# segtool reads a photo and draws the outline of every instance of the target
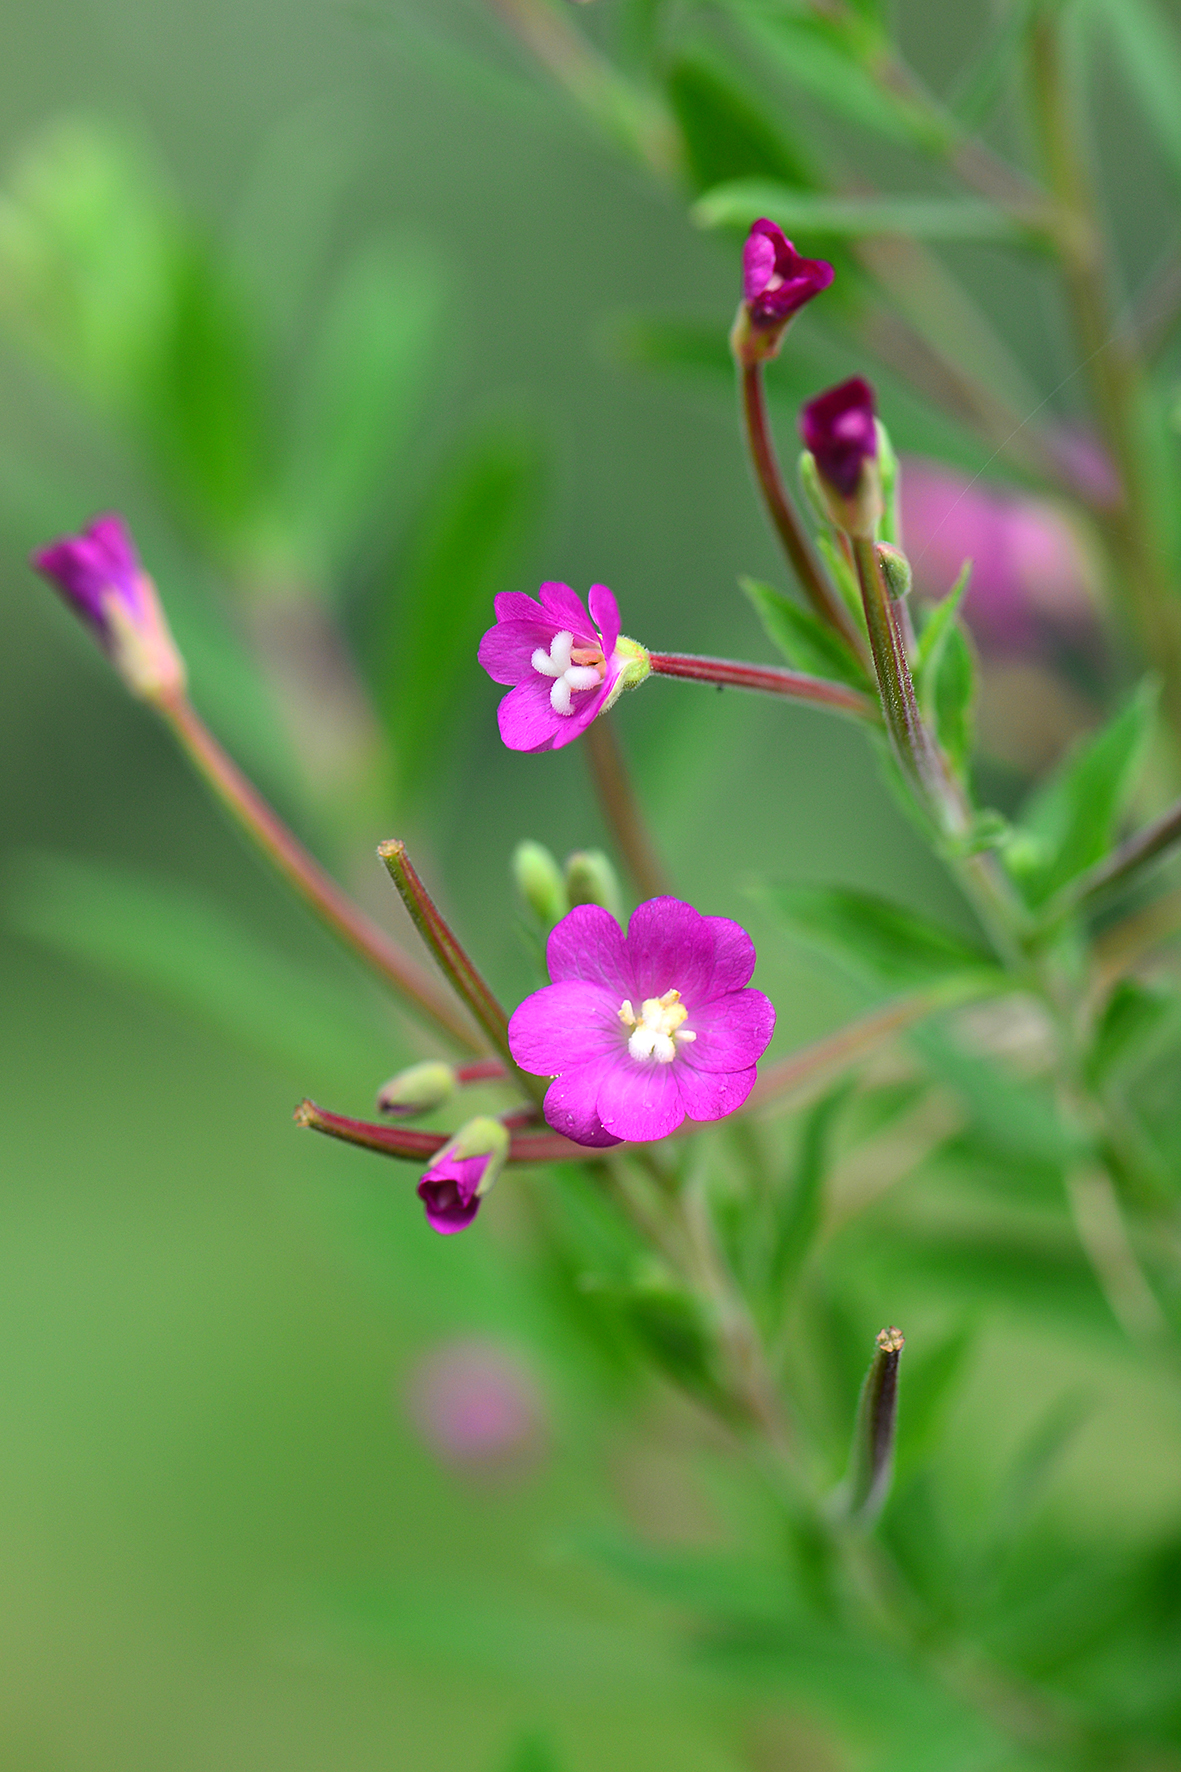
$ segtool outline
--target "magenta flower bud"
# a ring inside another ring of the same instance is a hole
[[[642,681],[651,671],[645,648],[621,635],[616,598],[605,585],[592,585],[588,597],[589,611],[569,586],[554,581],[541,584],[538,601],[521,593],[502,593],[493,600],[497,623],[483,635],[478,652],[479,662],[495,682],[514,686],[498,707],[498,723],[505,745],[515,750],[531,752],[561,748],[579,736],[599,714],[611,708],[623,690]]]
[[[454,1234],[467,1228],[476,1217],[482,1198],[490,1191],[506,1161],[509,1147],[509,1136],[502,1123],[487,1116],[480,1116],[467,1123],[440,1153],[423,1175],[417,1189],[430,1225],[440,1234]]]
[[[796,313],[832,283],[835,269],[826,261],[803,258],[777,225],[764,218],[754,222],[743,248],[743,299],[731,338],[734,353],[743,364],[752,364],[776,356],[785,330]]]
[[[543,1104],[547,1124],[576,1142],[591,1147],[664,1138],[688,1118],[701,1123],[720,1119],[742,1105],[756,1080],[756,1066],[772,1037],[776,1012],[765,994],[748,986],[756,956],[749,935],[730,919],[704,916],[676,898],[660,897],[641,904],[631,916],[626,937],[614,917],[597,905],[576,906],[552,931],[546,948],[551,984],[527,998],[509,1020],[509,1045],[516,1063],[528,1073],[554,1078]]]
[[[152,581],[142,568],[131,535],[118,514],[100,515],[81,535],[63,537],[31,555],[31,565],[57,587],[69,605],[89,625],[127,686],[137,695],[149,700],[185,689],[185,669],[168,627]]]
[[[866,381],[856,376],[816,397],[805,405],[801,413],[800,430],[805,446],[813,458],[822,490],[826,496],[832,521],[850,534],[871,537],[882,514],[881,486],[877,468],[879,450],[874,391]]]

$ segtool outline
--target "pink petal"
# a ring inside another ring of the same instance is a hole
[[[601,635],[602,646],[605,657],[609,657],[614,650],[620,632],[620,619],[616,598],[609,588],[600,584],[593,584],[589,589],[588,602],[590,614]]]
[[[478,649],[478,662],[495,682],[510,685],[540,674],[533,671],[532,652],[539,647],[548,652],[556,630],[543,617],[541,621],[502,620],[484,633]],[[548,694],[549,679],[545,679]]]
[[[556,729],[566,721],[552,709],[550,698],[550,681],[531,671],[530,677],[518,683],[500,703],[498,709],[498,725],[502,739],[508,748],[526,752],[534,752],[551,748],[556,734]]]
[[[577,644],[595,644],[594,631],[585,606],[569,585],[555,581],[548,581],[541,584],[539,593],[541,602],[547,614],[555,620],[558,630],[564,629],[573,632]]]
[[[523,1070],[539,1076],[554,1076],[595,1059],[616,1053],[625,1043],[626,1030],[619,1019],[620,998],[599,983],[565,979],[533,993],[514,1012],[509,1022],[508,1037],[513,1057]]]
[[[621,1139],[636,1141],[649,1141],[666,1137],[682,1123],[686,1112],[676,1077],[677,1063],[664,1064],[652,1061],[635,1061],[625,1054],[608,1069],[600,1082],[596,1104],[599,1118],[606,1129]]]
[[[680,1053],[669,1069],[675,1070],[682,1102],[689,1119],[700,1122],[717,1120],[735,1111],[744,1103],[756,1079],[757,1071],[755,1065],[740,1071],[722,1073],[699,1071],[684,1063]]]
[[[494,596],[494,609],[498,622],[521,620],[539,622],[545,625],[549,620],[539,601],[522,593],[506,592]]]
[[[765,1051],[773,1035],[776,1017],[774,1006],[762,991],[749,987],[698,1005],[687,1001],[689,1013],[683,1028],[696,1034],[695,1041],[681,1046],[677,1057],[696,1071],[718,1073],[742,1071],[755,1064]]]
[[[776,255],[774,242],[764,234],[752,232],[745,242],[743,250],[743,269],[744,293],[747,301],[753,301],[764,291],[774,271]]]
[[[597,690],[574,693],[571,715],[558,717],[562,720],[561,730],[555,735],[553,749],[562,748],[580,736],[594,720],[607,701],[614,679],[619,673],[619,666],[613,672],[609,669],[603,684]]]
[[[585,1146],[605,1147],[622,1142],[604,1127],[596,1109],[596,1101],[601,1081],[618,1061],[615,1055],[595,1060],[568,1072],[555,1079],[546,1093],[544,1108],[546,1122],[554,1130]]]
[[[721,917],[705,917],[705,921],[715,935],[714,966],[708,989],[711,997],[738,990],[747,985],[752,975],[756,960],[754,945],[748,933],[734,921]]]
[[[558,923],[548,938],[546,954],[547,966],[552,981],[584,980],[600,986],[614,994],[619,992],[614,1005],[617,1011],[625,998],[636,998],[637,989],[621,930],[615,919],[603,908],[593,905],[575,907]]]
[[[633,912],[628,926],[627,949],[640,998],[657,997],[674,988],[678,990],[691,1012],[695,1004],[708,1000],[714,962],[715,937],[708,921],[691,906],[672,897],[659,897],[643,903]]]

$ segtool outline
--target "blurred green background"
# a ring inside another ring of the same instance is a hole
[[[197,564],[133,449],[16,350],[0,352],[2,827],[26,930],[46,916],[66,947],[70,921],[28,851],[74,856],[76,891],[101,903],[109,866],[142,865],[200,896],[163,945],[197,945],[210,895],[242,929],[249,961],[216,930],[202,959],[207,1018],[10,930],[2,935],[5,1153],[0,1192],[0,1763],[16,1772],[335,1768],[494,1772],[824,1768],[841,1763],[800,1698],[775,1677],[753,1690],[698,1656],[672,1604],[643,1596],[593,1552],[600,1538],[715,1547],[773,1532],[687,1406],[621,1375],[547,1286],[530,1253],[525,1184],[503,1183],[472,1235],[443,1241],[424,1226],[410,1170],[297,1133],[289,1114],[301,1094],[365,1114],[377,1084],[416,1050],[401,1026],[229,833],[159,731],[24,563],[29,547],[111,505],[127,511],[193,664],[194,697],[313,842],[341,857],[363,898],[403,928],[370,848],[391,830],[378,796],[351,809],[344,834],[293,789],[274,708],[247,669],[227,669],[218,566]],[[259,0],[49,0],[6,9],[0,149],[9,164],[55,118],[77,114],[127,132],[211,239],[230,240],[262,290],[258,311],[298,361],[339,268],[378,235],[441,304],[424,326],[431,367],[346,585],[357,634],[384,632],[382,598],[429,550],[410,513],[428,510],[439,460],[493,429],[526,464],[521,527],[506,542],[504,581],[531,590],[543,575],[613,586],[629,632],[656,647],[767,656],[737,575],[776,576],[724,382],[675,385],[631,371],[610,344],[626,311],[675,311],[724,329],[737,293],[733,241],[705,236],[579,125],[473,6]],[[873,887],[962,919],[956,899],[886,796],[857,733],[808,712],[657,681],[620,708],[620,727],[676,878],[701,909],[738,916],[754,930],[783,1048],[831,1028],[859,999],[775,934],[742,889],[758,873]],[[956,1475],[967,1535],[986,1513],[1004,1460],[1049,1404],[1082,1388],[1091,1405],[1053,1487],[1055,1529],[1093,1545],[1181,1529],[1181,1423],[1164,1381],[1133,1369],[1091,1317],[1049,1325],[1021,1300],[981,1305],[967,1384],[933,1456]],[[562,853],[604,840],[577,747],[540,759],[507,753],[495,738],[495,688],[469,670],[449,688],[452,736],[398,818],[457,925],[509,1001],[533,987],[507,880],[511,848],[527,835]],[[461,1334],[487,1338],[519,1357],[540,1388],[549,1426],[538,1458],[491,1478],[448,1469],[413,1430],[405,1395],[421,1354]],[[919,1264],[878,1270],[861,1249],[858,1332],[945,1325],[948,1293]],[[904,38],[936,87],[985,28],[979,6],[906,0]],[[972,262],[1019,355],[1038,365],[1055,324],[981,247]],[[1118,172],[1141,240],[1165,207],[1130,138]]]

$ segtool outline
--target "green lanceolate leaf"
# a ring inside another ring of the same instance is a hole
[[[1181,105],[1177,102],[1181,87],[1181,42],[1174,27],[1153,0],[1093,0],[1095,14],[1103,26],[1134,96],[1141,109],[1174,176],[1181,177]]]
[[[330,298],[309,360],[288,441],[281,488],[279,520],[299,561],[331,581],[359,539],[379,499],[389,502],[397,465],[432,370],[432,345],[439,315],[439,279],[424,258],[382,241],[365,245],[346,266]]]
[[[1103,729],[1077,746],[1054,777],[1036,792],[1023,811],[1016,838],[1006,851],[1007,862],[1031,906],[1041,907],[1059,890],[1106,854],[1134,781],[1149,737],[1157,694],[1155,685],[1147,680]]]
[[[991,972],[994,966],[987,953],[957,933],[883,898],[848,889],[787,884],[764,886],[757,895],[798,939],[836,959],[861,980],[893,986],[930,984],[957,975]]]
[[[1148,987],[1133,979],[1123,979],[1115,987],[1095,1030],[1091,1051],[1087,1063],[1087,1076],[1093,1086],[1100,1086],[1118,1071],[1135,1062],[1159,1030],[1177,1015],[1178,1002],[1176,997]]]
[[[493,621],[493,595],[507,588],[514,565],[539,516],[546,468],[538,436],[518,424],[501,423],[487,427],[443,465],[436,493],[421,520],[410,560],[398,586],[397,606],[388,622],[384,672],[377,686],[379,703],[394,744],[396,766],[402,790],[414,792],[428,777],[455,722],[456,693],[462,680],[479,680],[476,652],[480,635]]]
[[[381,1023],[364,993],[283,956],[217,904],[183,882],[135,869],[59,854],[31,853],[15,857],[6,885],[3,916],[9,926],[105,974],[145,988],[243,1046],[309,1076],[332,1074],[355,1086],[356,1078],[377,1080],[390,1067],[392,1055]]]
[[[964,624],[957,620],[951,620],[926,675],[928,680],[924,685],[930,714],[938,740],[957,774],[962,777],[966,774],[972,751],[976,689],[976,663],[973,645]]]
[[[1048,1092],[1010,1074],[981,1053],[969,1052],[954,1042],[943,1028],[934,1025],[916,1028],[909,1037],[936,1076],[956,1091],[976,1130],[997,1153],[1062,1167],[1085,1152],[1085,1141],[1062,1121]]]
[[[813,1106],[803,1119],[795,1166],[787,1185],[774,1203],[774,1217],[767,1280],[768,1293],[775,1319],[781,1317],[788,1292],[807,1257],[820,1225],[824,1182],[831,1165],[831,1142],[836,1120],[849,1099],[852,1085],[844,1082]]]
[[[928,611],[922,624],[914,666],[915,679],[920,681],[927,669],[936,664],[970,583],[972,562],[966,559],[952,588],[945,597]]]
[[[816,183],[803,152],[787,141],[750,95],[713,60],[697,54],[678,57],[669,71],[666,84],[669,102],[684,139],[686,166],[692,186],[699,193],[727,181],[760,177],[790,186],[812,187]]]
[[[769,638],[796,670],[845,682],[867,692],[872,691],[868,679],[831,631],[788,597],[762,582],[744,577],[738,582],[757,612]]]
[[[764,215],[788,232],[840,238],[857,238],[890,235],[945,241],[1013,241],[1021,238],[1021,229],[1007,214],[982,200],[914,197],[842,198],[796,190],[764,180],[739,180],[713,187],[694,205],[693,216],[701,227],[747,227]]]
[[[972,1345],[973,1333],[970,1328],[960,1328],[943,1338],[925,1346],[916,1341],[907,1354],[905,1409],[900,1413],[896,1454],[897,1475],[903,1481],[925,1461],[936,1439]]]
[[[950,102],[953,114],[967,129],[976,130],[985,122],[1005,92],[1007,82],[1012,79],[1019,64],[1016,53],[1027,28],[1034,0],[1007,0],[977,58],[960,81]]]

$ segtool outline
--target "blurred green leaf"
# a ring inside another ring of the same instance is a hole
[[[0,316],[7,331],[103,410],[125,418],[139,407],[146,368],[157,345],[170,307],[170,268],[178,227],[147,153],[127,134],[78,117],[54,123],[31,141],[15,164],[0,203]]]
[[[739,1617],[777,1619],[798,1609],[798,1603],[784,1579],[784,1572],[767,1561],[718,1552],[652,1546],[614,1533],[585,1531],[576,1536],[574,1547],[592,1556],[598,1563],[664,1600],[710,1613]]]
[[[1132,91],[1174,176],[1181,177],[1181,108],[1177,100],[1181,89],[1181,47],[1174,27],[1153,0],[1092,0],[1094,16],[1101,20]]]
[[[531,1732],[522,1736],[501,1767],[501,1772],[560,1772],[560,1763],[547,1737]]]
[[[1028,25],[1035,0],[1009,0],[1000,11],[994,10],[994,21],[989,34],[975,61],[958,82],[950,105],[956,119],[970,130],[979,129],[1003,96],[1007,82],[1014,76],[1018,67],[1017,52]]]
[[[654,1274],[617,1293],[618,1308],[646,1355],[664,1375],[689,1393],[725,1413],[729,1398],[719,1381],[714,1362],[714,1336],[697,1297]]]
[[[955,583],[945,597],[928,610],[923,621],[914,666],[915,679],[921,681],[926,670],[936,665],[970,583],[972,561],[965,560]]]
[[[399,583],[399,606],[391,624],[378,693],[380,707],[395,746],[395,762],[403,792],[414,792],[431,775],[455,725],[459,684],[479,678],[476,657],[479,636],[493,621],[492,599],[506,584],[540,513],[545,477],[544,455],[537,434],[516,423],[491,424],[463,446],[439,472],[437,490],[421,521],[409,564]]]
[[[396,495],[394,471],[435,366],[432,349],[439,320],[440,290],[438,273],[422,255],[381,240],[365,243],[346,264],[333,289],[310,357],[287,442],[280,497],[280,521],[296,561],[309,565],[314,576],[336,582],[351,549],[355,548],[379,498],[388,504]]]
[[[273,468],[274,432],[268,404],[263,342],[254,329],[243,291],[235,285],[226,262],[211,243],[192,237],[178,241],[171,255],[168,312],[153,356],[146,368],[140,417],[151,462],[183,515],[214,550],[236,549],[258,517]]]
[[[852,1083],[844,1082],[812,1106],[803,1118],[796,1160],[786,1186],[774,1201],[766,1284],[775,1321],[782,1317],[791,1287],[812,1246],[820,1223],[824,1184],[832,1162],[832,1142],[835,1123],[850,1097]]]
[[[1118,1070],[1137,1058],[1154,1035],[1177,1014],[1178,1002],[1177,997],[1128,978],[1119,981],[1112,992],[1097,1025],[1087,1063],[1087,1077],[1093,1087],[1100,1087]]]
[[[896,234],[913,239],[1008,242],[1022,238],[1021,228],[1007,214],[982,200],[915,197],[841,198],[794,190],[765,180],[739,180],[710,189],[694,204],[693,217],[701,227],[732,226],[746,228],[763,215],[790,233],[853,238]]]
[[[801,942],[838,960],[858,978],[879,984],[929,984],[956,974],[994,971],[994,964],[987,953],[954,932],[883,898],[849,889],[778,883],[757,888],[757,896]]]
[[[896,1453],[897,1478],[900,1484],[927,1459],[964,1368],[973,1339],[973,1330],[962,1326],[931,1346],[908,1345],[899,1413]]]
[[[1157,696],[1156,684],[1146,679],[1104,728],[1078,745],[1052,779],[1036,791],[1022,812],[1018,842],[1006,852],[1009,865],[1032,907],[1040,907],[1058,890],[1106,855],[1141,762],[1150,734]]]
[[[866,691],[870,690],[868,679],[828,628],[784,594],[760,581],[743,576],[740,586],[753,605],[769,638],[794,669],[851,684]]]
[[[908,1037],[922,1054],[934,1074],[958,1093],[978,1132],[998,1153],[1027,1158],[1061,1167],[1086,1149],[1079,1137],[1065,1126],[1047,1090],[1010,1074],[982,1053],[965,1051],[936,1024],[915,1028]]]
[[[971,637],[962,621],[953,618],[948,624],[924,674],[923,697],[929,708],[937,738],[957,775],[965,777],[972,751],[976,689],[976,659]]]
[[[812,187],[816,182],[809,169],[807,158],[795,144],[789,142],[758,106],[750,92],[726,74],[716,62],[699,54],[679,56],[672,64],[666,77],[667,96],[682,133],[691,186],[699,193],[725,181],[762,177],[784,185]]]
[[[385,1029],[359,984],[356,992],[281,955],[214,902],[185,883],[132,868],[63,854],[25,853],[12,857],[3,893],[4,920],[12,928],[110,976],[145,988],[236,1042],[309,1076],[379,1081],[395,1059],[393,1032]]]
[[[805,91],[826,109],[879,136],[941,155],[954,140],[954,126],[930,105],[876,80],[870,69],[880,62],[886,45],[880,30],[850,10],[825,15],[819,8],[769,9],[758,0],[730,0],[730,9],[744,24],[764,65],[771,63],[791,84]]]

